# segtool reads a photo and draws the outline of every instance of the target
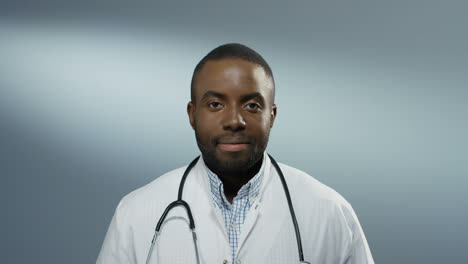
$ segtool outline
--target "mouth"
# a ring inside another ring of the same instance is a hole
[[[249,144],[246,140],[238,138],[224,138],[226,139],[221,139],[217,144],[220,149],[224,151],[233,152],[241,151],[247,149],[247,148]]]
[[[247,148],[248,144],[244,143],[222,143],[218,144],[218,146],[221,150],[226,151],[233,152],[245,150]]]

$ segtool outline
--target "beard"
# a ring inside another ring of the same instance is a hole
[[[224,134],[209,139],[205,141],[201,139],[197,129],[195,129],[195,134],[198,146],[202,154],[204,162],[212,171],[218,175],[238,175],[247,171],[256,165],[263,158],[263,154],[268,144],[270,130],[266,133],[265,137],[259,138],[253,138],[245,136],[242,132],[234,133],[228,135]],[[241,153],[229,153],[230,157],[225,159],[220,158],[220,155],[217,151],[217,145],[220,139],[227,136],[233,137],[238,136],[247,139],[249,143],[247,154]]]

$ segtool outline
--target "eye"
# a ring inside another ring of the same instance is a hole
[[[208,103],[208,107],[212,109],[217,109],[221,108],[222,104],[221,106],[221,103],[215,101],[213,102]]]
[[[254,112],[258,111],[261,107],[256,103],[250,103],[246,105],[247,109]]]

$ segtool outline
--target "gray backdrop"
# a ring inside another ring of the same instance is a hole
[[[358,215],[377,263],[466,263],[468,208],[467,188],[468,160],[467,119],[468,22],[466,1],[300,1],[289,3],[285,1],[212,1],[174,1],[170,4],[153,1],[46,1],[1,2],[0,9],[0,160],[2,181],[1,196],[7,210],[1,214],[2,239],[1,246],[1,263],[94,263],[115,207],[122,196],[168,171],[186,164],[199,153],[186,114],[191,74],[196,63],[212,48],[227,42],[241,42],[259,51],[271,65],[276,77],[278,114],[267,150],[280,161],[303,170],[335,189],[351,202]]]

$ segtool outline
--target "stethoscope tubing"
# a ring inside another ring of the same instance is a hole
[[[178,206],[181,206],[185,208],[189,219],[189,226],[192,231],[196,254],[197,256],[197,263],[200,264],[200,259],[197,240],[195,229],[195,224],[192,213],[190,207],[187,202],[182,199],[183,194],[183,190],[187,176],[191,170],[199,160],[200,156],[197,156],[188,166],[184,172],[179,185],[178,195],[177,200],[168,205],[159,220],[157,224],[155,229],[155,233],[151,242],[150,250],[147,257],[146,264],[149,264],[154,246],[157,238],[160,232],[160,230],[164,221],[171,209]],[[288,187],[284,176],[277,162],[273,158],[269,153],[268,155],[279,176],[284,190],[288,205],[295,232],[297,244],[300,263],[309,263],[304,260],[301,236],[297,220],[292,203]]]

